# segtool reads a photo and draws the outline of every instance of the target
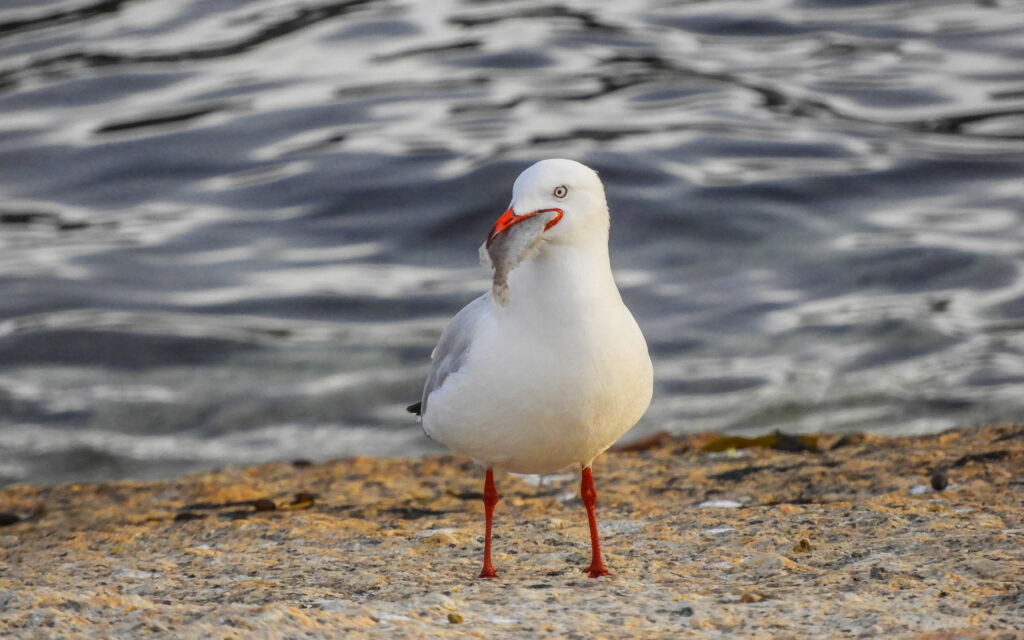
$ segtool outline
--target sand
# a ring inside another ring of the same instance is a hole
[[[831,435],[800,440],[767,438],[755,444],[705,435],[655,438],[630,451],[610,452],[593,465],[599,496],[598,513],[610,578],[589,579],[580,572],[589,563],[589,540],[576,474],[546,478],[499,477],[494,546],[498,580],[478,580],[482,549],[482,472],[454,455],[410,460],[355,458],[322,463],[271,464],[192,475],[171,481],[7,487],[0,495],[0,638],[381,638],[404,637],[676,638],[909,638],[924,640],[1024,637],[1024,426],[998,425],[912,438]]]

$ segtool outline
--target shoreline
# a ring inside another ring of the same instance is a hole
[[[589,541],[576,478],[555,476],[542,486],[512,475],[499,478],[493,549],[499,580],[478,580],[482,538],[481,472],[453,454],[409,459],[350,458],[319,464],[272,464],[197,473],[165,481],[6,487],[0,490],[0,511],[17,515],[18,521],[0,528],[0,632],[16,638],[204,637],[436,637],[472,635],[646,637],[752,638],[776,637],[1024,638],[1024,514],[1024,426],[996,424],[912,437],[829,434],[812,438],[819,451],[784,451],[779,441],[746,448],[710,434],[656,437],[601,456],[594,466],[602,544],[612,577],[590,580],[579,572],[589,561]]]

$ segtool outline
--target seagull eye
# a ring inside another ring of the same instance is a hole
[[[564,198],[567,194],[568,190],[566,186],[560,185],[554,189],[553,193],[554,197],[559,198],[559,199]]]

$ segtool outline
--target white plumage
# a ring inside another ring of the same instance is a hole
[[[432,356],[433,368],[423,393],[422,423],[427,435],[483,465],[521,473],[550,473],[573,465],[586,467],[638,421],[651,401],[653,374],[646,343],[634,318],[623,303],[613,279],[608,252],[609,215],[602,184],[593,170],[571,160],[544,160],[527,169],[515,183],[511,207],[518,214],[557,207],[565,212],[561,221],[543,233],[536,253],[508,274],[510,299],[506,307],[496,303],[489,291],[470,303],[448,324]],[[567,187],[567,196],[557,200],[552,193],[559,185]],[[516,233],[515,225],[504,233]]]
[[[526,241],[509,246],[529,246],[529,255],[504,258],[523,261],[507,275],[509,299],[503,306],[488,291],[465,307],[450,321],[432,355],[433,366],[421,399],[422,425],[427,435],[489,469],[496,467],[519,473],[550,473],[570,466],[585,469],[585,482],[591,462],[637,422],[650,404],[653,382],[652,365],[644,338],[630,311],[624,305],[612,275],[608,250],[609,214],[602,183],[594,171],[574,160],[543,160],[524,171],[515,182],[511,205],[492,230],[488,243],[501,234],[537,233],[537,225],[518,225],[537,213],[556,211],[562,214],[539,234],[539,242]],[[599,565],[595,524],[591,532]]]

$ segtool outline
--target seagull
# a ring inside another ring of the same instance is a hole
[[[594,459],[637,423],[649,406],[653,388],[652,364],[642,331],[622,300],[612,274],[608,248],[610,218],[604,188],[595,170],[568,159],[547,159],[528,167],[514,183],[511,204],[495,223],[480,254],[488,252],[495,270],[494,288],[472,301],[450,320],[431,356],[432,365],[420,402],[407,408],[418,415],[427,436],[466,456],[486,470],[484,485],[485,537],[482,578],[498,577],[491,560],[491,533],[494,508],[500,498],[494,483],[494,468],[520,474],[547,474],[570,468],[581,469],[581,495],[588,517],[593,560],[585,571],[593,578],[609,575],[601,555],[595,509],[597,497],[591,467]]]

